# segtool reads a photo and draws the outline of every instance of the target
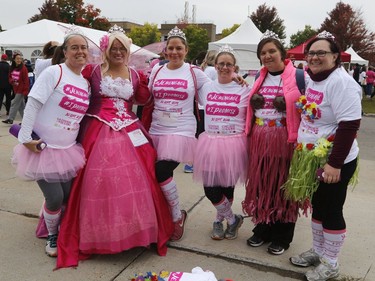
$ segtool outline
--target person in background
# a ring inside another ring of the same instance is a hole
[[[22,119],[23,117],[25,105],[25,100],[24,98],[28,95],[29,91],[29,82],[28,71],[26,67],[23,63],[23,59],[21,54],[15,53],[13,57],[12,63],[10,67],[9,78],[9,83],[11,84],[15,96],[11,102],[11,106],[9,111],[9,115],[7,119],[1,122],[8,124],[12,124],[16,117],[18,111]]]
[[[359,81],[360,71],[361,71],[360,67],[358,63],[356,63],[353,67],[353,77],[355,81],[359,84],[360,84]]]
[[[35,81],[35,76],[33,68],[31,63],[30,60],[24,60],[25,65],[28,71],[29,85],[29,91],[30,91]],[[27,102],[27,96],[25,96],[25,105]]]
[[[9,113],[11,102],[11,89],[12,91],[11,85],[9,82],[9,76],[10,66],[7,60],[8,60],[8,56],[6,54],[2,54],[1,56],[0,67],[0,111],[2,107],[4,104],[5,105],[6,113],[6,115],[9,115]],[[4,96],[5,97],[5,101],[3,105]],[[1,118],[1,113],[0,116]]]
[[[361,115],[361,89],[357,82],[351,78],[340,65],[340,50],[334,36],[328,32],[324,31],[306,45],[307,52],[308,72],[310,79],[307,84],[306,93],[297,104],[301,110],[302,118],[298,132],[298,144],[295,149],[288,181],[285,188],[288,195],[297,200],[304,200],[304,193],[312,197],[312,217],[311,222],[312,238],[312,249],[290,258],[292,264],[303,267],[314,266],[311,270],[307,271],[305,275],[308,281],[324,281],[339,276],[338,258],[344,243],[346,235],[346,226],[343,211],[348,185],[356,171],[359,151],[356,135],[360,125]],[[322,168],[318,174],[317,168]]]
[[[54,53],[51,59],[51,64],[54,65],[63,63],[65,60],[64,53],[62,49],[62,46],[57,46],[55,49]]]
[[[218,73],[216,69],[215,68],[215,59],[218,52],[216,51],[218,50],[211,50],[207,51],[206,55],[200,67],[212,81],[218,78]]]
[[[188,44],[184,33],[177,26],[169,32],[165,51],[168,58],[169,62],[161,66],[155,66],[152,70],[149,80],[149,86],[150,90],[153,95],[155,104],[152,114],[151,126],[149,131],[157,151],[156,174],[158,181],[171,209],[172,217],[175,227],[175,231],[171,238],[172,241],[180,240],[183,236],[187,215],[186,211],[180,209],[180,205],[177,187],[176,183],[173,178],[173,172],[180,163],[193,163],[196,144],[196,119],[194,115],[194,99],[201,87],[211,81],[203,72],[200,68],[192,66],[184,61],[188,52]]]
[[[366,90],[365,95],[366,93],[366,98],[370,99],[372,95],[375,79],[375,73],[373,67],[369,66],[367,71],[366,72]]]
[[[296,69],[291,61],[286,58],[286,51],[276,33],[267,30],[262,37],[257,48],[257,56],[263,66],[260,71],[259,77],[255,82],[250,93],[250,102],[248,107],[246,123],[246,131],[249,135],[249,150],[248,177],[246,183],[246,196],[242,203],[243,211],[251,217],[254,224],[253,235],[247,240],[247,244],[252,247],[259,247],[268,241],[268,253],[275,255],[283,254],[293,240],[295,225],[298,216],[299,204],[284,198],[284,193],[281,187],[287,179],[289,169],[293,151],[293,146],[297,139],[297,134],[300,118],[295,103],[301,95],[296,83]]]
[[[81,131],[78,138],[84,149],[87,161],[86,165],[79,173],[73,182],[72,191],[60,229],[57,267],[77,266],[79,260],[93,254],[113,254],[137,247],[147,247],[156,242],[159,255],[165,255],[167,251],[166,243],[174,231],[174,227],[168,206],[155,176],[156,151],[153,147],[149,136],[138,119],[132,111],[133,102],[146,103],[150,98],[146,77],[128,66],[132,41],[124,33],[122,28],[115,25],[102,37],[100,45],[103,59],[102,65],[88,65],[82,72],[89,81],[93,92],[89,108],[81,126]]]
[[[48,232],[48,236],[45,248],[46,254],[53,257],[57,256],[57,239],[63,203],[67,201],[70,191],[71,181],[85,164],[85,157],[83,148],[76,141],[81,121],[89,105],[89,87],[88,83],[81,73],[82,68],[86,64],[88,55],[88,43],[84,35],[72,33],[66,36],[64,40],[63,47],[66,59],[65,63],[59,66],[52,66],[44,70],[34,84],[29,96],[21,129],[18,135],[18,139],[21,143],[14,148],[14,154],[11,163],[16,166],[16,174],[23,179],[35,180],[43,193],[45,200],[43,208],[43,214]],[[33,132],[39,136],[40,140],[33,140],[31,136]],[[47,146],[42,150],[39,146],[43,141]]]
[[[233,49],[226,45],[219,50],[213,63],[217,72],[217,79],[205,84],[199,91],[199,101],[205,110],[205,131],[198,137],[197,151],[199,151],[194,159],[194,169],[193,180],[203,183],[205,195],[211,202],[216,209],[216,217],[213,223],[213,227],[210,237],[215,240],[227,239],[231,240],[237,238],[238,230],[243,222],[243,216],[234,214],[232,208],[235,186],[238,182],[244,184],[246,179],[248,158],[247,147],[247,138],[245,131],[246,112],[250,88],[241,86],[232,80],[236,63],[235,55]],[[224,231],[223,220],[227,221],[227,226]]]
[[[58,42],[54,41],[48,41],[43,47],[42,53],[43,57],[44,58],[39,58],[35,61],[35,65],[34,69],[35,79],[37,79],[43,70],[47,67],[51,65],[52,65],[51,60],[55,51],[56,47],[60,44]]]

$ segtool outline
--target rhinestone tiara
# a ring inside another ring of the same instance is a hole
[[[224,46],[220,47],[219,51],[218,49],[218,53],[217,55],[221,53],[230,53],[234,55],[235,55],[235,53],[233,49],[233,48],[226,44]]]
[[[125,35],[125,32],[123,28],[119,26],[117,26],[116,24],[110,28],[108,32],[110,34],[118,32],[124,33]]]
[[[71,24],[65,31],[65,37],[70,36],[68,35],[76,34],[80,35],[85,36],[84,32],[77,26],[73,24]]]
[[[326,31],[323,31],[316,36],[317,38],[328,39],[335,40],[335,38],[330,32]]]
[[[280,39],[277,34],[272,31],[271,31],[267,29],[262,36],[260,40],[261,41],[268,38],[276,39],[276,40],[280,41]]]
[[[185,41],[186,41],[186,37],[184,32],[176,26],[171,30],[169,31],[167,39],[169,39],[171,37],[179,37],[183,39]]]

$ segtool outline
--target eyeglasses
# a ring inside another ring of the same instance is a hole
[[[333,52],[320,50],[315,52],[313,51],[311,51],[307,53],[307,57],[310,57],[311,58],[315,56],[316,55],[318,57],[326,57],[324,56],[328,53],[332,53]]]
[[[222,68],[227,67],[229,69],[234,67],[234,64],[228,63],[219,63],[217,64],[219,69],[224,69]]]
[[[127,49],[124,47],[120,47],[122,48],[110,48],[110,52],[115,53],[119,52],[123,53],[127,52]]]

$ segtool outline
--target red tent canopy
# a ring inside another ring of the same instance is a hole
[[[315,38],[315,36],[314,36],[303,43],[287,51],[287,58],[291,59],[292,60],[305,60],[305,50],[307,45],[311,40]],[[350,62],[351,58],[351,55],[348,53],[342,51],[341,54],[341,61],[344,62]]]

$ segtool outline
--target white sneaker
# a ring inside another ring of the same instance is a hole
[[[48,256],[53,257],[57,257],[57,239],[58,235],[56,234],[52,235],[48,235],[46,243],[45,251]]]
[[[321,262],[320,265],[313,269],[308,271],[305,275],[308,281],[325,281],[331,279],[331,278],[335,278],[339,276],[339,265],[333,266],[327,261],[323,258],[320,259]]]
[[[318,266],[320,262],[320,258],[318,254],[312,249],[311,249],[307,251],[300,254],[300,255],[292,257],[289,259],[292,264],[298,266],[304,267],[308,267],[314,265],[314,266]]]

